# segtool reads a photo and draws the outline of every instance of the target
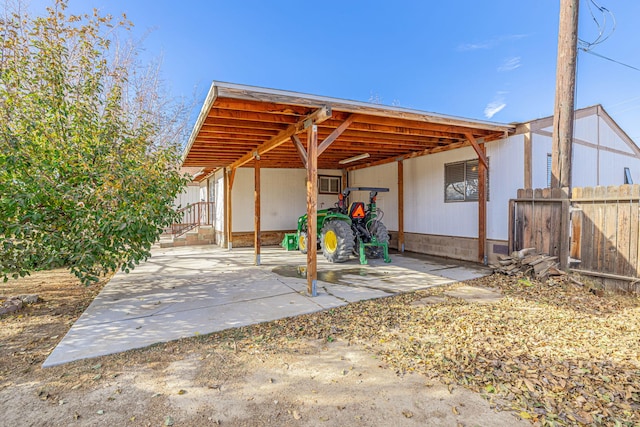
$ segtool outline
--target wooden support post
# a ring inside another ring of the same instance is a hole
[[[341,191],[344,191],[348,186],[348,174],[349,172],[345,169],[342,170]]]
[[[254,162],[254,200],[255,204],[254,213],[254,241],[255,261],[255,265],[259,266],[261,264],[260,260],[261,244],[261,213],[260,200],[261,196],[260,185],[260,176],[261,172],[260,165],[260,157],[256,155]]]
[[[232,206],[232,193],[233,183],[235,176],[236,168],[231,168],[227,170],[227,188],[226,197],[227,199],[225,204],[227,212],[227,225],[228,229],[227,242],[228,249],[231,250],[233,246],[233,240],[232,233],[233,235]]]
[[[574,104],[575,90],[575,79],[577,59],[577,41],[579,0],[560,0],[560,12],[556,76],[556,86],[552,141],[552,167],[551,188],[571,188],[572,162],[572,157],[571,153],[573,137]]]
[[[484,144],[479,147],[482,154],[478,163],[478,260],[484,264],[487,264],[486,249],[486,223],[487,217],[486,213],[487,201],[487,190],[486,186],[487,180],[487,173],[488,169],[486,161],[486,149]],[[485,158],[485,163],[480,159]]]
[[[516,203],[514,199],[509,199],[508,216],[508,253],[511,254],[515,250],[516,244],[515,228],[517,224],[515,218],[515,211]]]
[[[228,234],[228,177],[225,169],[224,168],[222,173],[223,177],[223,201],[224,199],[223,208],[223,237],[222,246],[227,245],[229,232]]]
[[[398,183],[398,245],[398,249],[402,254],[405,250],[404,233],[404,183],[403,161],[399,160],[397,163]]]
[[[318,128],[316,124],[312,124],[308,129],[307,158],[307,225],[308,229],[307,240],[307,291],[310,296],[317,296],[317,210],[318,178],[317,164],[318,162],[317,154],[318,134]]]
[[[523,170],[524,174],[524,188],[532,188],[532,158],[533,154],[532,145],[532,133],[530,129],[530,125],[527,123],[527,131],[524,135],[524,166]]]

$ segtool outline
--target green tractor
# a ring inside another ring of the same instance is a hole
[[[318,243],[326,259],[331,262],[346,262],[352,254],[358,256],[361,264],[367,264],[367,258],[378,258],[383,257],[385,262],[391,262],[388,253],[389,235],[386,226],[381,222],[382,212],[376,207],[376,197],[379,192],[388,192],[389,188],[359,187],[349,187],[339,194],[339,199],[334,208],[318,210],[317,217]],[[307,215],[305,214],[298,219],[297,231],[298,237],[298,248],[303,253],[307,253]],[[364,202],[354,202],[347,208],[346,199],[352,191],[370,191],[369,204],[365,206]]]

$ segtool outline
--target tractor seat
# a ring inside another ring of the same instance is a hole
[[[353,219],[361,219],[365,218],[365,206],[363,202],[355,202],[351,204],[349,211],[349,217]]]

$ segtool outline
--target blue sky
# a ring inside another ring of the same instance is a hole
[[[370,101],[450,115],[508,123],[548,116],[553,112],[559,0],[496,0],[485,2],[470,0],[431,1],[425,0],[314,2],[297,1],[189,0],[70,0],[70,10],[75,13],[96,8],[115,15],[125,12],[135,25],[131,36],[144,39],[142,58],[163,58],[163,76],[174,95],[197,96],[199,110],[212,80],[223,81],[364,101]],[[630,136],[640,143],[640,72],[582,51],[578,59],[576,107],[601,103]],[[606,15],[605,41],[592,48],[595,53],[640,68],[640,0],[593,0],[613,13],[617,25],[612,33],[611,16]],[[590,0],[581,0],[579,37],[587,42],[598,38],[599,29],[590,12],[603,24],[603,17]],[[50,2],[32,0],[32,9],[35,13]]]

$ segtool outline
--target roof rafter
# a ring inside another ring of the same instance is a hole
[[[247,153],[237,160],[229,165],[230,168],[234,169],[247,163],[253,159],[256,154],[259,156],[266,153],[284,143],[292,136],[304,130],[311,125],[315,123],[320,123],[331,117],[331,108],[327,106],[323,106],[297,122],[292,124],[275,136],[255,149]]]

